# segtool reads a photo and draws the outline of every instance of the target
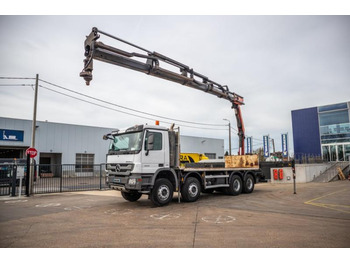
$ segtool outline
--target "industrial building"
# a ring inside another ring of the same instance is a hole
[[[114,128],[107,128],[77,125],[58,123],[53,123],[45,121],[36,121],[36,131],[35,146],[39,155],[35,158],[37,163],[46,165],[57,164],[91,165],[96,164],[105,163],[109,142],[102,139],[103,135],[111,132]],[[0,158],[25,158],[25,150],[31,146],[32,120],[25,120],[0,117]],[[188,153],[204,153],[210,158],[223,158],[224,154],[224,140],[211,138],[186,136],[181,136],[181,151]]]
[[[350,161],[350,102],[344,102],[342,103],[334,104],[315,107],[296,110],[292,111],[292,117],[293,137],[295,158],[297,159],[305,156],[322,156],[323,160],[330,161]]]

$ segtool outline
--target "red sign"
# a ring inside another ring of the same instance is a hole
[[[26,150],[26,154],[31,156],[29,157],[32,158],[33,158],[37,156],[37,150],[34,148],[29,148]]]

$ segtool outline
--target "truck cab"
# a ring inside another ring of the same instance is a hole
[[[171,151],[175,152],[175,132],[167,128],[158,126],[146,125],[137,125],[132,127],[121,130],[114,131],[104,136],[104,139],[109,139],[111,140],[106,163],[107,177],[106,182],[109,187],[121,191],[124,198],[130,201],[135,201],[139,199],[142,194],[150,194],[157,179],[162,178],[166,179],[171,183],[162,189],[158,194],[169,194],[176,190],[178,185],[178,181],[175,170],[176,166],[176,155],[169,152]]]

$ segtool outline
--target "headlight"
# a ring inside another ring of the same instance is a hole
[[[136,178],[133,178],[129,179],[129,183],[128,181],[129,185],[136,185]]]

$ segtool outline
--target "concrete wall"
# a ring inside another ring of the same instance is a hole
[[[322,173],[328,168],[332,165],[328,163],[321,163],[319,164],[296,164],[295,168],[296,176],[296,183],[304,183],[311,182],[314,178],[319,176]],[[288,167],[283,167],[285,168],[271,168],[270,172],[271,174],[271,183],[293,183],[293,177],[292,168]],[[273,173],[273,169],[283,169],[283,179],[281,180],[275,180],[274,177]]]

